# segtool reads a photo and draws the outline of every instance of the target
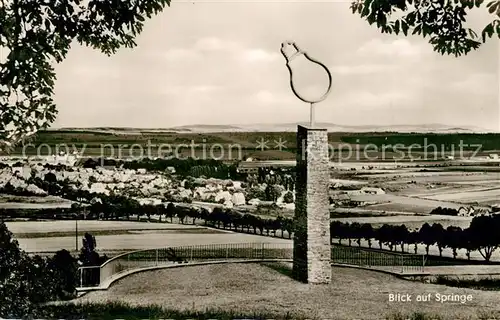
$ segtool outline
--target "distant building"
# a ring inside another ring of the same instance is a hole
[[[248,174],[258,173],[258,169],[260,169],[256,166],[248,166],[243,164],[245,163],[240,163],[240,164],[237,169],[237,172],[242,173],[250,173]]]
[[[166,168],[166,171],[170,172],[171,174],[175,174],[176,172],[175,167],[170,166]]]
[[[331,196],[331,198],[333,201],[337,201],[341,202],[346,201],[350,201],[351,199],[348,194],[342,193],[338,194],[335,194]]]
[[[385,194],[385,192],[382,188],[370,187],[362,187],[360,191],[366,194]]]
[[[161,199],[151,198],[135,198],[139,203],[141,205],[160,205],[162,204],[162,200]]]
[[[482,208],[477,208],[477,209],[471,206],[471,207],[466,208],[464,207],[459,208],[458,212],[458,216],[467,216],[471,217],[478,216],[490,215],[491,213],[492,212],[488,209]]]
[[[464,207],[461,207],[458,211],[458,216],[469,216],[469,209]]]

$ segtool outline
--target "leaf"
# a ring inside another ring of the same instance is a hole
[[[477,33],[472,29],[469,28],[468,30],[470,37],[474,39],[478,37]]]
[[[99,50],[108,55],[114,53],[121,47],[135,47],[134,34],[142,31],[142,22],[146,21],[145,17],[162,11],[165,5],[170,5],[171,0],[149,0],[145,1],[131,0],[105,1],[100,0],[32,1],[19,1],[20,9],[16,17],[11,9],[0,8],[0,47],[11,47],[9,53],[0,64],[0,75],[2,87],[0,91],[0,138],[9,137],[20,137],[29,132],[50,124],[55,118],[57,111],[51,97],[54,93],[55,79],[54,70],[49,61],[62,62],[70,48],[72,41],[76,40],[80,43]],[[31,28],[22,32],[16,31],[16,18],[22,18]],[[14,92],[20,96],[19,100],[11,103],[1,103]],[[12,45],[15,33],[21,37],[15,46],[21,45],[14,51]],[[4,129],[13,124],[17,124],[19,128]],[[129,12],[133,15],[123,14]]]
[[[414,25],[416,18],[416,12],[414,11],[410,12],[405,18],[405,20],[408,24],[409,25]]]
[[[360,6],[361,12],[360,11],[361,17],[363,17],[368,16],[370,12],[370,11],[369,7],[364,6]]]
[[[417,25],[414,29],[412,33],[412,35],[419,34],[420,34],[421,30],[421,24],[419,25]]]
[[[488,11],[491,15],[492,14],[497,11],[498,6],[499,8],[500,2],[497,1],[495,2],[490,3],[491,6],[489,6]]]
[[[397,19],[394,26],[394,30],[395,34],[398,34],[400,29],[400,21],[398,20]]]
[[[350,6],[352,13],[354,14],[358,11],[358,7],[361,5],[356,2],[352,2]]]
[[[403,33],[406,37],[408,35],[408,31],[409,27],[407,23],[404,21],[403,20],[401,25]]]
[[[486,40],[486,36],[490,39],[494,32],[493,23],[490,23],[483,29],[482,34],[482,39],[484,43]]]

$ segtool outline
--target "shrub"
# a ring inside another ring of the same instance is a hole
[[[263,190],[258,187],[252,187],[247,190],[247,194],[246,198],[249,199],[253,199],[266,200],[266,194]]]
[[[54,296],[59,299],[64,300],[72,299],[76,297],[77,275],[78,268],[76,259],[66,250],[59,250],[48,262],[48,268],[52,274],[53,281],[52,286]]]
[[[294,197],[292,192],[289,191],[284,194],[283,202],[284,201],[286,203],[293,203],[294,201]]]
[[[458,214],[458,210],[450,208],[445,208],[439,207],[434,209],[429,213],[432,215],[442,215],[457,216]]]
[[[1,221],[0,229],[0,318],[24,318],[28,315],[32,314],[36,304],[46,302],[52,299],[51,291],[53,280],[51,273],[48,270],[46,260],[38,256],[31,258],[22,250],[20,249],[17,241],[12,238],[12,234],[7,228],[5,224]]]

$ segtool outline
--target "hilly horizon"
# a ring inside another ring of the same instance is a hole
[[[163,128],[145,128],[123,127],[71,127],[51,128],[46,131],[77,131],[110,132],[128,134],[148,132],[198,133],[223,132],[292,132],[296,131],[298,125],[308,126],[307,122],[298,122],[296,123],[263,123],[232,125],[194,124]],[[317,122],[314,127],[326,129],[330,132],[376,132],[425,133],[492,133],[494,131],[479,127],[471,126],[454,126],[436,123],[431,124],[413,125],[407,125],[403,124],[395,125],[342,125],[326,122]]]

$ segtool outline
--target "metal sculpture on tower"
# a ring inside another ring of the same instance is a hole
[[[310,127],[313,128],[315,120],[314,117],[314,108],[316,104],[326,99],[329,94],[331,90],[332,84],[332,77],[330,72],[328,68],[322,63],[310,57],[306,52],[302,50],[297,46],[295,42],[291,41],[287,41],[282,43],[281,48],[281,54],[285,57],[286,61],[286,65],[288,69],[290,77],[290,85],[292,90],[296,97],[305,102],[310,104]],[[326,73],[328,77],[328,85],[325,92],[321,95],[315,99],[307,98],[302,94],[298,92],[294,82],[294,71],[293,62],[304,58],[308,60],[314,64],[318,65],[323,68]]]

